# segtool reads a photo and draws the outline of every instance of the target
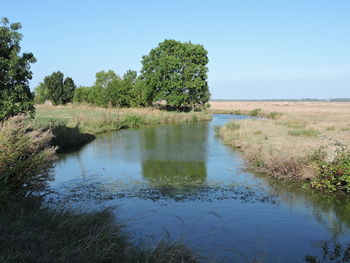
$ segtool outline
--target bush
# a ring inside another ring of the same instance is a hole
[[[46,187],[47,181],[51,179],[51,170],[55,157],[55,148],[48,146],[53,136],[51,131],[34,130],[27,124],[26,119],[22,114],[8,119],[0,123],[0,201],[5,201],[9,196],[28,195],[34,192],[42,190]]]
[[[260,109],[253,109],[255,110],[251,110],[248,115],[251,116],[252,116],[256,117],[261,115],[261,111],[263,110]]]
[[[310,184],[313,188],[324,191],[329,192],[334,192],[339,190],[350,194],[350,151],[343,147],[339,147],[336,151],[333,160],[322,160],[318,162],[319,170],[318,175]]]

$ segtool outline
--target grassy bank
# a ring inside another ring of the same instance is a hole
[[[41,200],[30,198],[25,198],[7,208],[0,208],[0,262],[14,263],[25,262],[43,262],[78,262],[90,263],[101,262],[157,262],[161,263],[172,262],[196,262],[196,258],[190,250],[179,242],[162,241],[152,247],[148,246],[135,246],[131,244],[123,224],[116,222],[115,216],[108,210],[86,213],[79,213],[61,208],[52,208],[43,206]]]
[[[135,109],[118,109],[114,108],[108,109],[82,105],[52,106],[36,105],[36,111],[35,126],[41,128],[51,128],[56,138],[55,144],[62,149],[69,149],[75,146],[79,146],[93,140],[94,136],[101,133],[118,130],[126,128],[135,128],[150,125],[154,125],[176,123],[186,123],[203,121],[207,121],[211,119],[211,115],[203,112],[190,112],[188,113],[163,111],[151,108]]]
[[[52,169],[56,159],[55,148],[50,145],[53,136],[52,132],[41,129],[35,130],[27,116],[17,115],[0,123],[0,262],[12,263],[31,262],[144,262],[195,262],[195,258],[190,250],[180,243],[162,241],[152,247],[138,246],[133,246],[122,224],[117,222],[113,210],[106,210],[91,212],[74,211],[60,207],[48,206],[46,202],[37,195],[48,193],[48,182],[53,179]]]
[[[241,150],[249,166],[258,172],[281,179],[308,182],[311,187],[326,191],[334,191],[341,190],[350,193],[350,154],[347,146],[350,142],[350,104],[328,103],[319,104],[313,103],[280,103],[282,104],[257,102],[255,105],[249,101],[249,107],[242,107],[245,111],[253,107],[260,108],[268,115],[272,112],[278,112],[282,114],[275,114],[275,118],[265,119],[243,120],[231,122],[217,131],[225,142]]]

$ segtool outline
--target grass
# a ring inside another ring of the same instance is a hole
[[[65,124],[69,127],[78,127],[83,132],[95,134],[117,130],[125,128],[130,128],[139,127],[147,125],[152,125],[176,123],[184,123],[202,121],[207,121],[211,119],[210,114],[199,112],[192,112],[188,113],[180,112],[171,112],[163,111],[151,108],[146,108],[138,109],[134,108],[126,109],[118,109],[114,108],[108,109],[82,105],[52,106],[36,105],[36,116],[35,121],[38,126],[44,126],[53,121]]]
[[[132,245],[123,224],[117,221],[111,210],[103,210],[98,212],[80,213],[58,207],[54,208],[43,205],[40,199],[26,198],[6,208],[2,207],[0,211],[0,262],[13,263],[23,262],[30,263],[50,262],[54,263],[73,262],[95,263],[102,262],[106,263],[113,262],[155,262],[159,263],[172,262],[197,262],[196,256],[180,242],[162,241],[153,246],[142,245],[138,246]]]
[[[93,135],[128,128],[137,128],[149,125],[153,125],[177,123],[187,123],[203,121],[207,121],[211,119],[211,114],[200,112],[191,112],[187,113],[181,112],[170,112],[149,108],[136,109],[132,108],[128,109],[118,109],[114,108],[108,109],[88,106],[86,105],[74,105],[56,106],[36,105],[36,116],[34,123],[37,128],[51,128],[56,138],[54,142],[62,152],[63,151],[74,149],[94,139]]]
[[[321,163],[325,162],[339,166],[334,160],[339,152],[339,145],[350,145],[350,103],[330,103],[272,102],[226,102],[221,102],[216,105],[211,103],[212,107],[225,110],[238,111],[236,110],[247,111],[259,108],[267,115],[273,112],[282,112],[272,118],[264,119],[236,120],[221,128],[218,132],[225,142],[241,150],[249,167],[257,171],[277,178],[298,181],[311,181],[318,177],[322,171]],[[350,177],[346,172],[342,176]]]

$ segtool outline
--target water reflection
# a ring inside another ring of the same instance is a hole
[[[205,183],[207,175],[206,161],[207,153],[208,123],[202,123],[197,125],[193,125],[191,130],[187,126],[181,125],[149,128],[144,130],[140,135],[142,170],[143,178],[151,185],[160,189],[171,190],[169,189],[182,190],[200,186]]]
[[[271,188],[271,192],[278,196],[283,200],[284,204],[292,210],[308,210],[312,212],[312,214],[317,222],[324,226],[331,235],[333,239],[339,239],[350,227],[350,196],[343,194],[326,194],[314,191],[310,189],[304,189],[299,185],[291,185],[266,177],[260,177],[265,181],[266,181]]]
[[[164,228],[168,230],[172,238],[183,238],[190,247],[204,251],[206,255],[219,255],[227,258],[227,262],[237,262],[237,254],[232,253],[231,249],[246,255],[254,255],[256,249],[263,242],[266,262],[301,262],[305,255],[321,256],[320,250],[314,247],[314,242],[318,240],[336,239],[343,244],[349,233],[350,221],[350,197],[334,195],[321,195],[284,183],[280,183],[242,171],[243,162],[241,157],[230,148],[223,145],[219,138],[214,135],[214,126],[222,125],[233,117],[226,115],[216,115],[211,123],[202,123],[162,126],[131,130],[124,130],[98,136],[96,140],[78,152],[65,155],[57,162],[55,188],[57,195],[50,195],[54,202],[64,198],[78,207],[96,209],[100,206],[121,206],[119,216],[133,220],[130,225],[140,238],[151,236],[160,237]]]

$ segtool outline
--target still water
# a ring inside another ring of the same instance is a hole
[[[126,221],[135,243],[145,240],[149,242],[157,242],[162,238],[179,239],[202,255],[209,256],[220,262],[250,262],[254,259],[260,259],[264,262],[303,262],[305,255],[320,255],[319,241],[327,240],[349,241],[350,217],[350,200],[343,196],[333,196],[318,195],[286,184],[281,185],[244,171],[244,162],[239,153],[224,144],[215,134],[214,127],[224,124],[232,119],[243,119],[247,116],[214,115],[212,122],[150,127],[117,131],[99,136],[92,142],[77,152],[61,155],[55,167],[55,179],[50,186],[58,193],[50,196],[52,202],[63,201],[76,208],[87,209],[99,209],[105,207],[114,207],[118,218]]]

